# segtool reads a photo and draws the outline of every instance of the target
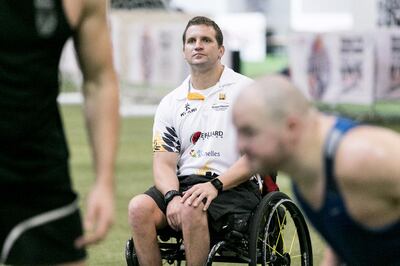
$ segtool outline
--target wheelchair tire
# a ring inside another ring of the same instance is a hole
[[[250,265],[296,265],[309,266],[313,265],[312,248],[308,227],[300,210],[292,200],[285,194],[281,192],[271,192],[264,197],[258,206],[251,220],[249,235],[249,249]],[[287,234],[290,237],[286,238]]]
[[[127,266],[139,266],[138,258],[137,257],[134,246],[134,242],[133,242],[132,238],[126,242],[125,251],[125,256],[127,264]]]

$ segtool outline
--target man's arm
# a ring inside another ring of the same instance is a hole
[[[179,190],[179,182],[176,173],[178,157],[178,154],[173,152],[154,152],[153,157],[153,172],[155,184],[156,188],[164,195],[171,190]]]
[[[242,156],[239,160],[234,163],[225,173],[221,174],[218,178],[222,182],[223,186],[222,190],[226,190],[234,187],[246,181],[254,174],[251,170],[248,163],[246,156]],[[198,184],[186,191],[181,200],[181,202],[196,207],[206,198],[206,202],[204,206],[203,210],[206,211],[214,198],[218,197],[218,190],[209,182]]]
[[[171,190],[175,190],[179,191],[179,182],[178,178],[176,174],[176,170],[178,158],[178,153],[170,152],[154,152],[153,159],[153,172],[155,184],[156,188],[164,195]],[[166,216],[168,223],[171,227],[177,231],[181,229],[181,222],[179,214],[179,211],[182,204],[180,202],[180,196],[175,196],[169,203],[167,206]]]
[[[227,190],[236,186],[248,180],[249,180],[249,178],[255,174],[250,168],[248,161],[248,159],[246,155],[244,155],[237,161],[224,173],[219,176],[219,178],[223,184],[223,190]]]
[[[340,145],[336,157],[337,161],[336,166],[336,174],[339,186],[341,187],[349,212],[358,222],[370,227],[380,227],[386,224],[390,224],[397,220],[400,209],[400,165],[397,160],[400,156],[400,135],[393,131],[382,127],[366,126],[361,126],[349,132]],[[380,215],[371,215],[371,211],[367,210],[373,210]],[[367,200],[368,203],[368,209],[363,208]]]
[[[397,158],[400,158],[400,134],[391,130],[385,128],[372,126],[363,126],[353,130],[348,133],[348,137],[343,140],[343,144],[339,148],[337,157],[337,176],[346,177],[348,181],[358,182],[362,186],[362,190],[372,195],[389,199],[391,201],[395,200],[399,202],[400,198],[400,165]]]
[[[78,246],[94,243],[104,238],[113,221],[114,168],[116,153],[119,122],[119,103],[117,78],[113,67],[110,36],[106,16],[106,0],[85,0],[81,19],[74,37],[75,45],[84,80],[83,91],[85,99],[84,106],[84,111],[89,138],[92,149],[96,179],[95,183],[88,198],[87,213],[85,219],[85,226],[91,233],[77,242]]]

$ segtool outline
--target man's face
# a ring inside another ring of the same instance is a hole
[[[213,27],[204,25],[191,25],[187,30],[185,43],[183,48],[184,56],[189,65],[194,66],[211,66],[217,63],[222,56],[224,52],[223,46],[219,47],[216,38],[216,33]]]
[[[238,147],[241,153],[246,154],[249,160],[252,169],[260,173],[267,173],[278,170],[282,164],[286,153],[281,127],[268,120],[265,115],[261,111],[262,106],[250,105],[243,103],[237,103],[233,111],[233,121],[238,133]]]

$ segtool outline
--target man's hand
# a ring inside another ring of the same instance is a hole
[[[85,235],[81,237],[76,240],[75,245],[78,248],[88,245],[96,243],[104,239],[107,233],[111,227],[113,223],[114,217],[114,209],[113,188],[102,184],[96,184],[88,196],[87,205],[87,213],[84,220],[85,231],[86,231]]]
[[[181,223],[180,214],[180,210],[183,204],[181,202],[181,197],[179,196],[175,196],[169,203],[167,207],[166,214],[166,216],[168,223],[173,229],[177,231],[181,230]]]
[[[203,211],[206,211],[211,203],[213,199],[214,199],[218,196],[218,192],[216,188],[209,182],[204,182],[206,183],[195,184],[197,185],[192,186],[189,190],[185,191],[183,196],[181,200],[181,203],[185,203],[189,205],[189,206],[198,207],[201,202],[205,199],[206,199],[206,201],[203,208]]]

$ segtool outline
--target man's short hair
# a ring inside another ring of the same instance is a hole
[[[216,34],[215,39],[216,37],[217,42],[219,47],[223,45],[223,35],[221,30],[217,24],[212,20],[206,17],[202,16],[196,16],[189,21],[183,33],[182,39],[183,41],[183,45],[185,45],[186,37],[186,33],[188,28],[193,25],[204,25],[212,27],[215,30]]]

